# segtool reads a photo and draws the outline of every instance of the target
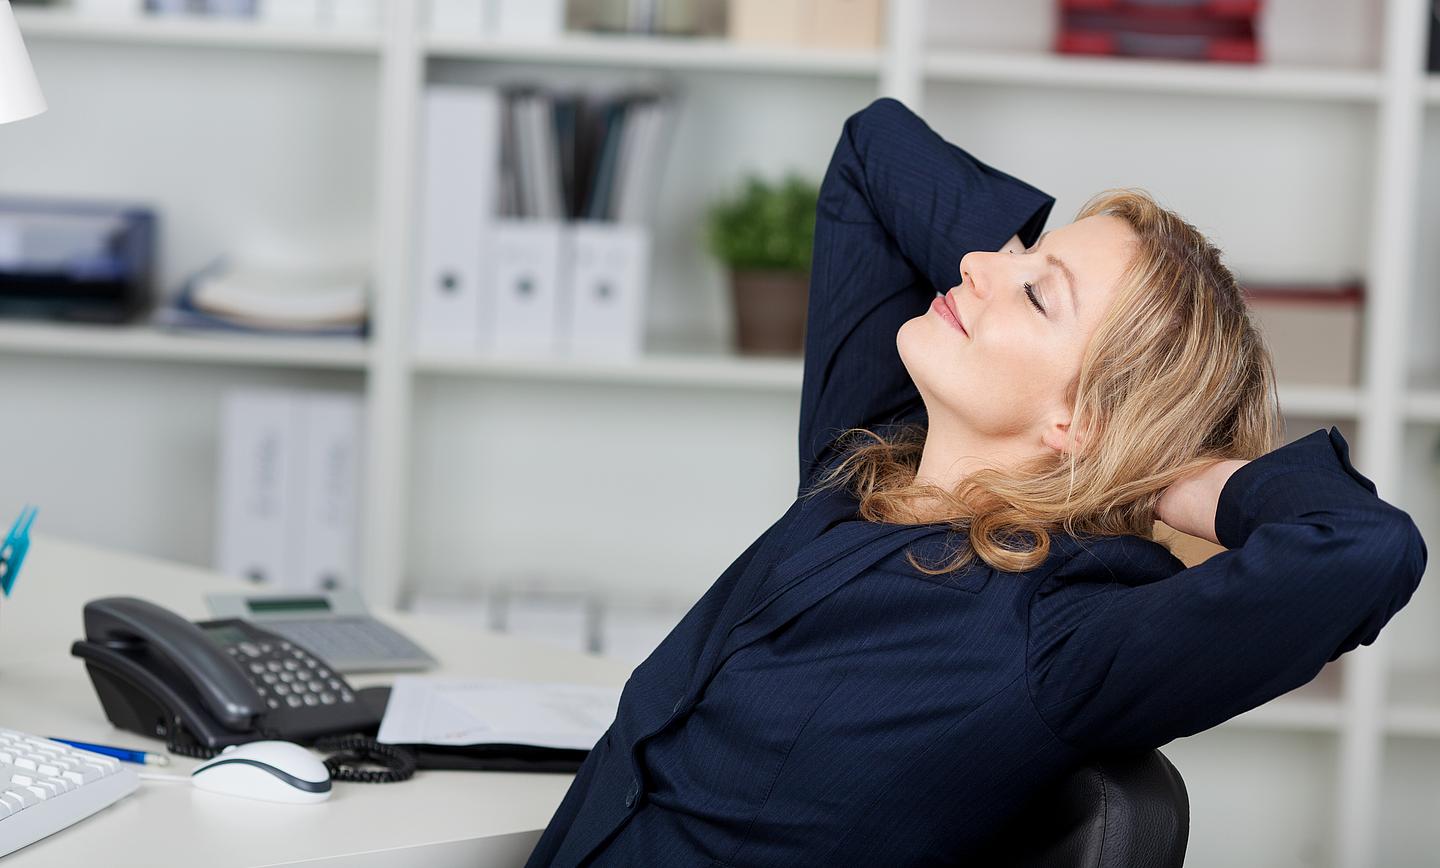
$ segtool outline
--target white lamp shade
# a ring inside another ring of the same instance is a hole
[[[30,62],[29,56],[20,34],[9,0],[0,0],[0,124],[31,117],[46,110],[47,106]]]

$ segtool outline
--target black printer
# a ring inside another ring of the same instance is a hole
[[[23,317],[95,322],[122,322],[140,315],[150,304],[154,276],[157,220],[153,210],[140,204],[40,198],[0,197],[0,317]]]

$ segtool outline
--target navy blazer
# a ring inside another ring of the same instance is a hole
[[[854,498],[842,490],[802,497],[742,553],[625,683],[615,721],[590,752],[527,863],[531,866],[960,866],[1029,798],[1097,751],[1151,747],[1204,730],[1308,682],[1326,662],[1374,638],[1418,585],[1428,552],[1410,516],[1378,498],[1373,484],[1350,464],[1346,440],[1333,428],[1316,431],[1244,466],[1230,477],[1219,499],[1216,530],[1226,551],[1189,570],[1161,544],[1135,536],[1079,540],[1057,533],[1046,563],[1024,573],[1000,573],[979,561],[950,576],[928,577],[905,562],[907,548],[929,563],[941,562],[957,542],[944,525],[890,525],[860,520]],[[1033,244],[1054,200],[947,143],[898,101],[881,98],[847,120],[823,182],[817,218],[799,436],[802,492],[837,457],[834,436],[850,426],[884,426],[925,419],[923,405],[896,352],[895,331],[957,277],[959,257],[971,249],[997,250],[1014,234]]]

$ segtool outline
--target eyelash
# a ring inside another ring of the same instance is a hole
[[[1044,308],[1037,302],[1034,292],[1034,285],[1025,281],[1022,285],[1031,303],[1042,315],[1046,315]],[[1033,247],[1023,251],[1027,254],[1031,252],[1034,248]]]
[[[1043,315],[1045,314],[1045,310],[1038,302],[1033,291],[1033,285],[1027,282],[1023,284],[1027,295],[1029,298],[1033,306]]]

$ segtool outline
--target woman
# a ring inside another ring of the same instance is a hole
[[[1099,751],[1153,747],[1212,726],[1309,681],[1326,662],[1375,637],[1416,588],[1428,553],[1409,515],[1378,499],[1374,485],[1350,465],[1347,443],[1333,427],[1279,448],[1270,361],[1218,252],[1192,227],[1141,194],[1121,190],[1092,200],[1076,222],[1040,236],[1054,199],[949,145],[898,101],[882,98],[847,120],[822,187],[817,217],[800,425],[801,496],[719,579],[626,683],[615,721],[590,753],[529,860],[529,866],[960,866],[1029,798]],[[1154,519],[1229,548],[1190,570],[1151,537]]]

